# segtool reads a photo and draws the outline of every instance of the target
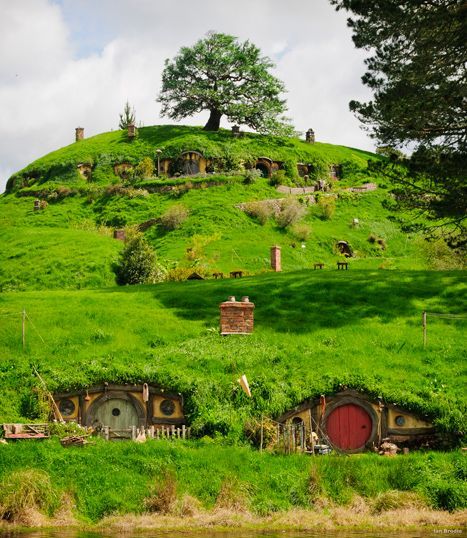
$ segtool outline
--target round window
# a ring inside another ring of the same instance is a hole
[[[170,416],[174,414],[175,408],[175,404],[172,400],[166,399],[161,402],[160,407],[161,412],[166,416]]]
[[[75,410],[75,405],[73,401],[69,399],[63,399],[65,400],[60,400],[59,404],[59,408],[60,412],[63,416],[72,416]]]
[[[121,413],[121,412],[119,408],[113,408],[112,411],[112,415],[116,417],[120,415]]]
[[[406,421],[404,416],[400,415],[399,415],[395,417],[395,421],[396,425],[400,426],[404,426]]]

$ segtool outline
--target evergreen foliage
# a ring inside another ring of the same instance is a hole
[[[127,129],[129,125],[133,124],[134,125],[136,120],[135,117],[135,109],[131,107],[128,101],[126,101],[123,113],[119,115],[120,117],[119,125],[119,129],[123,130]]]
[[[373,100],[366,103],[351,101],[350,107],[381,144],[398,148],[409,147],[413,152],[410,158],[402,158],[394,152],[393,161],[383,167],[395,187],[395,211],[406,210],[427,216],[423,221],[411,215],[411,222],[406,220],[406,229],[421,229],[430,237],[437,237],[441,232],[451,247],[465,247],[467,243],[467,186],[465,180],[467,157],[467,126],[465,109],[467,50],[465,43],[467,24],[465,3],[460,0],[413,0],[407,3],[396,0],[330,0],[339,9],[348,9],[353,17],[347,21],[353,32],[355,46],[370,51],[371,56],[366,60],[367,71],[361,79],[374,93]]]
[[[121,253],[119,262],[116,268],[117,283],[122,285],[127,284],[140,284],[150,281],[151,277],[154,273],[155,269],[156,259],[155,252],[145,239],[143,234],[139,233],[134,233],[127,241],[123,250]]]
[[[270,73],[273,64],[269,58],[261,56],[261,50],[249,41],[241,43],[234,36],[218,33],[209,33],[205,38],[200,40],[192,47],[183,47],[173,61],[167,60],[162,79],[162,89],[158,99],[162,106],[162,114],[174,119],[181,119],[208,109],[211,115],[204,129],[210,131],[219,130],[221,117],[225,115],[230,122],[246,125],[262,133],[281,134],[292,134],[293,129],[282,115],[286,110],[286,103],[280,96],[285,90],[284,84]]]

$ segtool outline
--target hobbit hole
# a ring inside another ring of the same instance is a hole
[[[375,401],[363,394],[352,390],[347,390],[327,397],[308,400],[278,418],[278,422],[285,425],[289,423],[293,425],[300,424],[299,420],[303,421],[306,435],[310,439],[316,433],[323,443],[329,444],[338,451],[349,453],[357,453],[373,447],[380,446],[385,440],[406,447],[410,446],[414,447],[431,445],[435,446],[442,439],[436,435],[433,425],[411,413],[392,404]]]
[[[182,395],[166,392],[158,387],[146,384],[140,385],[116,385],[107,384],[82,391],[55,394],[54,398],[65,421],[74,421],[84,426],[93,427],[97,432],[106,428],[110,433],[110,439],[121,439],[130,438],[134,428],[143,428],[154,427],[155,429],[185,424]]]

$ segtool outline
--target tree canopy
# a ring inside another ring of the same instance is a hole
[[[214,131],[219,130],[221,117],[225,116],[230,122],[246,125],[262,133],[289,134],[294,130],[283,115],[286,110],[286,102],[280,97],[285,90],[284,84],[269,72],[274,66],[270,59],[261,55],[261,50],[248,40],[242,43],[234,36],[218,33],[209,33],[205,38],[200,40],[191,47],[183,47],[172,61],[167,58],[162,77],[162,88],[158,100],[162,105],[161,114],[174,119],[181,119],[206,110],[211,113],[204,129]]]
[[[465,45],[467,10],[463,0],[330,0],[336,8],[349,10],[352,15],[348,22],[353,31],[353,40],[357,48],[368,50],[370,54],[366,61],[366,72],[361,79],[373,92],[373,99],[368,102],[351,101],[350,107],[376,139],[385,146],[408,150],[411,155],[408,159],[395,150],[385,168],[395,187],[395,208],[401,210],[410,209],[412,221],[404,223],[407,229],[422,228],[428,236],[443,236],[452,247],[466,246],[467,189],[465,180],[467,127],[466,108],[467,89],[466,74],[467,49]],[[423,219],[412,218],[414,210],[423,215]]]

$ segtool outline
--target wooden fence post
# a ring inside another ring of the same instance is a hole
[[[260,440],[260,452],[262,452],[263,448],[263,430],[264,426],[263,421],[263,415],[261,415],[261,423]]]
[[[425,349],[427,342],[427,312],[423,310],[422,317],[423,337],[423,346]]]

